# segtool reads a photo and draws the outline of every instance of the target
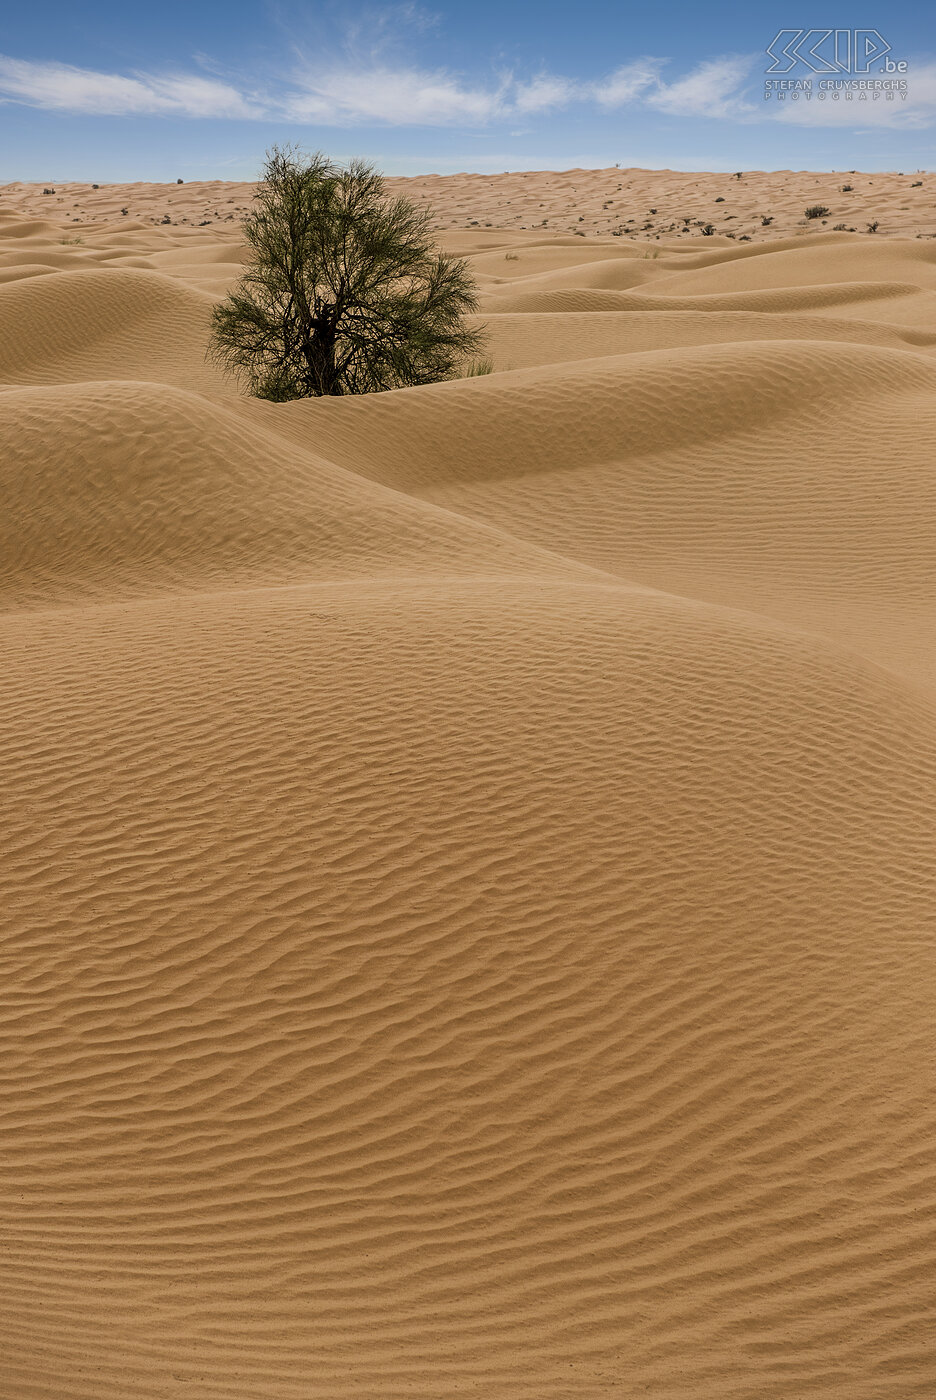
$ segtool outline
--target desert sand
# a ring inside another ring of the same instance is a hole
[[[275,405],[249,400],[204,357],[210,307],[239,276],[248,186],[7,186],[0,191],[0,515],[3,1001],[0,1184],[0,1392],[5,1400],[343,1400],[352,1397],[718,1400],[899,1400],[936,1395],[936,950],[936,214],[932,176],[842,176],[603,171],[394,182],[436,202],[441,243],[475,264],[494,373],[388,394]],[[613,179],[634,188],[626,213],[658,224],[628,237],[603,206]],[[804,204],[822,201],[834,217],[802,224]]]

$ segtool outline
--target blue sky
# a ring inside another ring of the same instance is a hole
[[[518,0],[376,5],[293,0],[155,1],[151,4],[47,2],[10,9],[0,36],[0,181],[252,178],[270,144],[289,139],[339,158],[363,154],[391,174],[613,165],[697,169],[925,169],[936,165],[936,9],[918,2],[804,9],[798,4],[605,4]],[[816,101],[826,28],[877,31],[888,50],[886,62],[906,62],[906,98]],[[780,29],[816,28],[784,61],[791,79],[810,77],[814,97],[764,100],[768,46]],[[820,53],[811,63],[801,57],[817,41]]]

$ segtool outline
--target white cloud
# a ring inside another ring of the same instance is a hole
[[[104,73],[59,63],[33,62],[0,55],[0,99],[56,111],[101,115],[148,115],[289,122],[334,127],[358,125],[487,128],[499,122],[519,123],[524,130],[532,117],[578,105],[595,105],[607,111],[631,105],[676,117],[867,129],[886,127],[924,129],[936,125],[936,63],[908,71],[908,100],[764,101],[753,56],[728,56],[707,61],[668,82],[663,79],[664,59],[645,57],[619,67],[602,79],[582,81],[544,72],[526,79],[509,73],[491,76],[488,82],[471,82],[445,69],[431,70],[370,59],[300,65],[283,83],[265,90],[198,73]]]
[[[106,115],[160,114],[199,117],[255,117],[263,114],[260,109],[229,84],[195,75],[156,77],[140,74],[128,77],[97,72],[62,64],[29,62],[0,55],[0,93],[7,99],[46,109]]]
[[[750,57],[734,56],[705,61],[687,75],[669,84],[661,83],[647,94],[646,100],[649,106],[671,115],[716,118],[731,118],[754,115],[758,110],[754,105],[745,101],[739,90],[749,77],[754,62]]]
[[[660,84],[660,72],[665,60],[646,58],[620,67],[604,80],[589,85],[587,91],[601,107],[612,108],[635,101],[645,93],[648,88],[658,88]]]
[[[893,99],[855,96],[849,100],[843,96],[836,100],[830,96],[821,101],[816,95],[807,102],[804,98],[762,101],[763,107],[772,109],[772,119],[792,125],[825,127],[927,129],[936,123],[936,64],[912,66],[906,75],[908,95],[905,100],[896,95]]]
[[[667,83],[661,74],[666,60],[655,58],[643,58],[618,68],[607,79],[588,85],[587,92],[600,106],[610,109],[630,104],[639,103],[670,115],[726,119],[746,119],[761,115],[756,106],[743,98],[741,90],[749,78],[754,61],[751,57],[732,56],[702,62],[687,75]]]
[[[512,111],[522,114],[535,113],[566,106],[578,96],[577,85],[565,78],[546,74],[542,74],[528,82],[517,84],[513,91],[512,100]]]
[[[447,72],[383,68],[361,70],[325,68],[318,74],[305,73],[296,80],[296,90],[280,95],[274,104],[277,116],[329,125],[367,123],[397,125],[482,125],[512,110],[506,83],[489,88],[465,86]]]

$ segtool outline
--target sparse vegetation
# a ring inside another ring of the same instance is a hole
[[[53,195],[57,192],[54,187],[46,187],[42,191],[43,195]]]
[[[255,396],[275,401],[379,391],[456,377],[476,359],[484,337],[465,320],[477,307],[476,288],[465,261],[448,257],[433,247],[431,212],[403,198],[388,199],[382,177],[368,164],[359,160],[338,166],[321,153],[306,156],[295,148],[273,148],[268,155],[263,176],[243,229],[250,255],[244,275],[234,292],[214,310],[210,352],[230,372],[240,375]]]
[[[877,232],[879,225],[879,220],[875,220],[867,224],[867,231],[872,234]]]
[[[812,205],[806,208],[805,213],[806,218],[810,220],[821,218],[831,213],[830,209],[826,206],[817,204],[818,205]]]
[[[841,191],[844,193],[853,192],[853,186],[849,184],[841,186]]]
[[[712,236],[715,232],[715,226],[711,223],[706,223],[701,226],[701,232],[703,236]]]
[[[486,358],[471,362],[465,371],[464,377],[480,377],[488,375],[494,372],[494,365],[491,359]]]
[[[773,221],[774,217],[775,216],[763,215],[761,217],[761,225],[766,227],[770,225]]]

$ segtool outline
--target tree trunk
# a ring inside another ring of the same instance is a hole
[[[325,315],[314,320],[312,334],[303,347],[303,352],[316,392],[321,395],[341,395],[343,390],[339,383],[336,365],[337,326],[334,321]]]

